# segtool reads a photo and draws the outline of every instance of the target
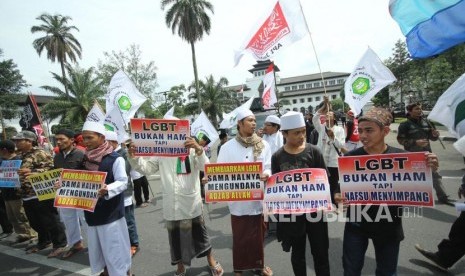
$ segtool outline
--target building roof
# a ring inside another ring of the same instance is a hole
[[[279,86],[296,83],[299,83],[309,81],[321,80],[321,74],[319,73],[316,73],[312,74],[298,76],[285,78],[281,78],[280,83],[277,85]],[[338,72],[323,72],[323,77],[326,79],[330,79],[338,77],[347,77],[351,74],[350,73]]]
[[[263,61],[257,61],[257,62],[254,66],[253,64],[253,68],[248,70],[249,72],[253,74],[253,72],[257,71],[261,71],[267,69],[271,63],[271,61],[270,60],[267,60]],[[274,70],[275,72],[279,72],[280,71],[279,67],[275,64],[274,66]]]

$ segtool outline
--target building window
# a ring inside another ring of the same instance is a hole
[[[292,87],[291,85],[291,90],[297,90],[297,85],[293,85]]]
[[[320,82],[316,82],[314,83],[313,84],[314,89],[316,87],[320,87]]]
[[[304,84],[300,84],[302,85],[299,85],[299,89],[304,89],[305,88]]]
[[[336,81],[334,80],[330,80],[329,82],[328,80],[328,85],[335,85],[336,83]]]
[[[311,83],[307,83],[306,86],[307,90],[308,89],[312,88],[312,84]]]
[[[338,79],[337,82],[337,84],[342,84],[344,81],[344,79]]]
[[[305,99],[301,98],[300,101],[300,103],[304,103],[305,101]]]
[[[297,100],[295,99],[292,100],[293,104],[297,104]]]
[[[298,110],[298,108],[292,108],[294,109],[292,110],[297,112]]]
[[[316,102],[321,101],[321,98],[322,97],[318,96],[315,98],[315,101],[318,101]]]
[[[287,86],[283,89],[286,91],[290,91],[290,87],[288,86]]]
[[[332,99],[336,99],[337,95],[332,95]]]
[[[307,102],[312,102],[313,100],[312,96],[311,98],[310,96],[308,99],[307,97]]]

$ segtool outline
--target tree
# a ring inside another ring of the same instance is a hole
[[[62,78],[66,80],[65,71],[65,66],[68,62],[68,60],[74,63],[77,63],[77,57],[81,58],[81,53],[82,49],[79,42],[70,31],[74,30],[79,31],[78,27],[72,26],[68,26],[68,21],[73,19],[70,17],[57,14],[52,16],[52,15],[45,13],[35,19],[42,21],[43,24],[31,28],[31,33],[41,32],[45,33],[45,36],[38,38],[33,41],[33,46],[39,55],[39,57],[44,49],[47,51],[47,58],[53,62],[57,61],[60,63],[62,72]],[[68,90],[65,85],[66,96],[69,96]]]
[[[139,46],[140,45],[132,44],[124,51],[117,52],[113,51],[110,53],[104,51],[105,60],[103,61],[99,60],[97,67],[97,76],[102,80],[102,84],[106,87],[108,87],[113,76],[118,70],[123,70],[135,85],[140,92],[149,99],[140,108],[146,115],[151,113],[153,101],[153,94],[157,85],[157,68],[154,61],[144,64],[141,57],[142,53]]]
[[[193,100],[192,102],[186,105],[185,109],[188,113],[198,109],[199,103],[202,102],[202,108],[211,122],[216,128],[218,125],[218,117],[221,121],[223,118],[223,113],[229,112],[233,109],[239,104],[238,100],[231,95],[232,91],[230,91],[225,88],[229,83],[227,79],[222,76],[217,83],[214,78],[211,74],[210,76],[206,78],[206,81],[199,81],[199,88],[202,99],[201,101],[198,101],[197,96],[199,95],[195,91],[189,94],[189,99]],[[192,88],[192,84],[190,88]]]
[[[399,39],[395,44],[393,51],[393,56],[388,59],[385,63],[388,68],[390,69],[397,79],[398,80],[391,85],[396,90],[398,90],[400,94],[400,99],[403,103],[403,97],[405,92],[411,89],[410,86],[411,85],[410,78],[411,77],[409,73],[411,59],[408,53],[406,43]]]
[[[104,103],[102,99],[105,94],[99,78],[95,76],[93,67],[88,69],[74,68],[67,66],[68,79],[64,79],[60,76],[54,73],[52,73],[54,79],[67,88],[70,94],[69,98],[59,87],[45,86],[40,87],[53,93],[58,96],[54,100],[46,104],[42,109],[42,111],[48,118],[53,119],[61,117],[60,123],[65,125],[68,124],[75,130],[80,130],[85,120],[88,113],[93,106],[95,101],[98,100],[103,106]]]
[[[165,17],[165,21],[168,27],[171,28],[173,35],[176,31],[178,35],[182,39],[188,42],[191,46],[192,58],[194,73],[195,90],[197,94],[197,98],[201,101],[197,68],[195,52],[195,42],[202,40],[204,33],[209,34],[211,27],[211,21],[209,16],[205,10],[209,10],[213,15],[214,12],[213,5],[209,2],[205,0],[161,0],[161,7],[163,11],[168,5],[172,5],[167,11]],[[203,106],[200,101],[198,106],[199,114]]]
[[[3,130],[7,129],[4,123],[4,119],[10,119],[14,118],[17,114],[18,108],[16,104],[17,100],[16,99],[23,88],[27,87],[28,85],[21,74],[13,60],[9,59],[0,61],[0,122],[2,127],[3,138],[6,139],[5,134],[8,132]],[[4,52],[0,48],[0,57],[2,57]]]

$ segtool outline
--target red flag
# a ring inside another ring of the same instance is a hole
[[[291,44],[299,40],[309,33],[299,0],[279,0],[276,4],[271,12],[264,22],[254,28],[251,38],[247,37],[247,39],[239,51],[236,51],[235,58],[235,64],[237,65],[244,53],[249,52],[253,55],[256,60],[265,60],[269,59],[283,47]]]
[[[262,97],[263,107],[266,109],[274,108],[274,104],[277,103],[277,98],[275,88],[274,64],[275,63],[271,63],[269,67],[267,68],[265,76],[263,80],[264,88],[263,94]]]

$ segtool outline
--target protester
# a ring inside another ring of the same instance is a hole
[[[354,112],[350,109],[347,113],[348,120],[345,125],[345,131],[346,135],[345,142],[345,148],[348,152],[349,151],[353,150],[361,146],[360,140],[358,132],[358,119],[354,117]]]
[[[53,248],[47,257],[55,257],[63,253],[67,244],[64,226],[60,220],[58,212],[54,205],[54,199],[51,199],[39,201],[37,196],[33,190],[31,182],[26,177],[35,173],[39,173],[47,171],[53,168],[53,160],[50,154],[37,147],[37,136],[33,132],[24,130],[11,138],[15,143],[22,161],[18,174],[20,178],[22,199],[24,208],[31,227],[38,233],[38,243],[26,248],[28,253],[35,253],[48,247],[53,244]]]
[[[312,144],[310,138],[311,140],[311,134],[314,129],[315,129],[313,123],[312,118],[313,120],[313,114],[310,112],[306,112],[305,116],[306,134],[306,142]],[[314,143],[315,146],[317,144],[315,143]],[[317,139],[314,140],[317,141]]]
[[[88,224],[88,237],[89,257],[91,269],[93,274],[103,271],[100,275],[106,276],[121,275],[130,275],[131,262],[130,245],[128,231],[125,218],[124,203],[124,191],[126,190],[128,179],[125,169],[125,161],[118,153],[114,152],[114,148],[105,140],[105,127],[100,123],[88,121],[84,123],[82,135],[83,141],[86,147],[85,160],[84,167],[90,171],[101,171],[107,173],[105,183],[98,192],[99,197],[94,212],[84,211],[85,217]]]
[[[74,131],[67,129],[60,129],[55,134],[56,143],[60,151],[54,156],[54,168],[60,168],[78,170],[83,170],[84,166],[83,162],[84,158],[84,152],[78,149],[74,145]],[[84,215],[83,210],[68,208],[59,208],[59,212],[62,220],[65,226],[67,242],[70,247],[61,257],[64,259],[68,258],[84,249],[83,240],[81,233],[81,224],[85,224]]]
[[[261,201],[246,201],[244,202],[229,202],[229,208],[231,215],[231,220],[233,244],[233,266],[235,275],[242,275],[243,271],[254,270],[261,271],[262,275],[272,275],[271,269],[264,265],[264,237],[266,229],[263,216],[263,209]],[[254,114],[249,110],[240,110],[237,116],[237,123],[238,133],[235,139],[232,139],[223,145],[217,160],[218,163],[242,162],[261,162],[263,170],[260,176],[260,181],[266,181],[271,173],[271,152],[269,144],[261,138],[255,133],[256,123]]]
[[[334,201],[334,194],[340,191],[339,184],[338,157],[341,156],[345,143],[345,138],[344,129],[336,124],[334,113],[330,111],[329,105],[330,105],[328,97],[325,96],[323,101],[315,116],[313,118],[313,124],[318,134],[318,139],[317,146],[322,152],[329,174],[328,176],[330,185],[332,203]]]
[[[439,132],[428,122],[426,118],[423,118],[423,112],[420,103],[412,103],[407,106],[407,120],[399,125],[397,139],[399,143],[404,146],[404,149],[410,152],[421,152],[425,151],[432,152],[430,141],[437,141],[439,138]],[[453,206],[452,201],[446,193],[445,189],[442,182],[442,176],[435,172],[433,174],[433,187],[435,190],[439,203],[445,204]]]
[[[2,229],[2,233],[0,235],[0,240],[4,239],[8,237],[13,234],[13,226],[9,220],[7,215],[5,202],[3,194],[3,189],[0,189],[0,225]],[[0,158],[0,162],[1,164],[1,160]]]
[[[289,252],[292,248],[291,259],[294,275],[307,276],[307,270],[305,253],[307,236],[310,243],[316,275],[330,275],[329,260],[328,249],[329,249],[328,226],[321,213],[313,213],[309,215],[314,219],[310,222],[305,215],[296,216],[294,222],[278,222],[278,229],[277,236],[282,245],[283,250]],[[304,119],[301,113],[290,111],[281,117],[281,127],[283,135],[286,140],[284,147],[280,148],[272,157],[271,161],[272,171],[273,174],[290,170],[308,168],[319,168],[326,169],[325,163],[322,155],[318,148],[313,145],[305,143],[306,131]],[[315,219],[319,214],[321,219],[317,221]]]
[[[149,183],[145,175],[142,174],[131,168],[130,175],[131,178],[134,186],[134,196],[136,203],[136,208],[140,208],[139,207],[143,208],[149,206],[147,205],[153,201],[150,199],[149,190]],[[133,142],[129,140],[126,144],[127,149],[128,149],[135,146]],[[145,201],[143,201],[142,196],[142,191],[144,196]]]
[[[223,132],[219,134],[220,143],[217,149],[217,157],[219,154],[220,150],[223,144],[224,145],[228,140],[228,136],[226,132]]]
[[[6,213],[8,220],[12,225],[15,233],[17,234],[15,241],[17,243],[21,243],[32,239],[36,237],[36,233],[30,226],[23,207],[21,196],[21,192],[20,188],[2,188],[1,191],[2,198],[5,203]],[[0,157],[4,160],[20,160],[20,156],[17,155],[15,151],[15,143],[10,140],[4,140],[0,142]]]
[[[461,211],[459,217],[455,220],[450,229],[448,239],[443,239],[438,245],[438,250],[435,252],[429,251],[425,249],[420,245],[416,243],[415,247],[419,252],[439,268],[443,271],[446,271],[462,258],[465,254],[465,236],[463,235],[465,232],[465,211]],[[462,178],[462,184],[459,189],[458,194],[459,198],[465,197],[465,174]]]
[[[124,199],[125,217],[127,225],[131,247],[130,248],[131,258],[140,250],[139,243],[139,239],[137,230],[137,226],[134,213],[134,206],[132,198],[133,194],[133,187],[132,180],[130,176],[131,167],[127,159],[127,151],[123,148],[122,148],[118,142],[118,138],[116,133],[112,131],[106,131],[105,137],[107,142],[108,141],[119,155],[124,158],[125,162],[125,167],[128,178],[127,187],[124,193]]]
[[[366,250],[370,239],[373,241],[376,261],[376,275],[396,275],[400,243],[404,238],[401,216],[402,212],[402,206],[349,205],[347,213],[348,222],[346,222],[343,241],[343,261],[344,275],[349,276],[356,275],[360,275],[363,268]],[[358,148],[346,154],[346,156],[359,156],[379,154],[384,154],[401,153],[406,151],[385,144],[385,138],[389,134],[390,130],[389,126],[392,120],[392,115],[385,109],[375,107],[366,112],[359,120],[358,130],[363,147]],[[434,172],[438,167],[438,160],[436,155],[431,153],[425,153],[425,157],[427,164]]]
[[[149,158],[135,157],[136,147],[132,145],[128,150],[129,156],[128,160],[132,167],[140,173],[147,175],[160,171],[163,197],[163,216],[166,221],[166,226],[168,233],[172,265],[177,265],[177,269],[174,275],[185,276],[187,271],[186,266],[191,266],[191,260],[196,257],[198,258],[206,256],[212,275],[217,276],[223,275],[224,271],[221,265],[213,256],[212,249],[202,213],[202,203],[200,191],[200,184],[199,175],[200,171],[209,161],[202,147],[196,142],[194,138],[187,137],[184,146],[189,149],[189,155],[180,157],[153,157]]]
[[[262,138],[270,145],[271,153],[272,154],[282,147],[284,142],[283,140],[283,136],[280,130],[280,118],[275,115],[270,115],[266,117],[264,124],[263,130],[263,134]]]

